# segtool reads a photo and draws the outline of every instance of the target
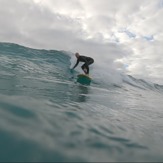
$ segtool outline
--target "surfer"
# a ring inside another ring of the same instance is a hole
[[[93,62],[94,64],[94,59],[90,57],[82,56],[79,55],[79,53],[75,53],[76,59],[77,57],[77,62],[76,63],[72,69],[74,69],[79,63],[80,62],[84,62],[84,63],[81,67],[85,74],[89,75],[89,64],[90,66]]]

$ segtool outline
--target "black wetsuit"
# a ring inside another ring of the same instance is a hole
[[[94,62],[93,58],[88,57],[84,56],[79,56],[76,63],[73,68],[74,69],[79,63],[80,62],[85,62],[81,67],[84,71],[85,67],[87,71],[86,74],[89,74],[89,65],[93,63],[94,63]]]

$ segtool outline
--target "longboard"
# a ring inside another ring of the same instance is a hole
[[[91,81],[91,78],[87,75],[83,74],[79,74],[77,77],[77,82],[84,85],[90,85]]]

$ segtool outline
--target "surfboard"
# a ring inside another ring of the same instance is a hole
[[[77,77],[77,82],[84,85],[90,85],[91,81],[91,78],[87,75],[83,74],[79,74]]]

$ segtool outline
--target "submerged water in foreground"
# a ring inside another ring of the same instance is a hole
[[[51,50],[51,51],[31,49],[14,44],[2,43],[0,45],[0,154],[0,161],[40,161],[50,161],[54,162],[61,161],[139,161],[163,161],[163,101],[163,86],[148,83],[142,80],[139,80],[129,76],[123,82],[121,86],[93,81],[90,86],[83,86],[75,82],[76,76],[73,79],[69,70],[70,64],[70,57],[63,52]]]

